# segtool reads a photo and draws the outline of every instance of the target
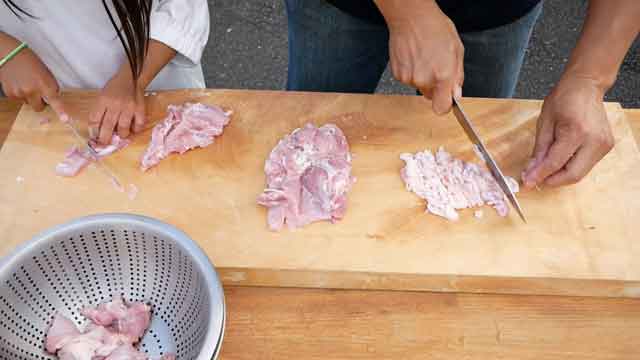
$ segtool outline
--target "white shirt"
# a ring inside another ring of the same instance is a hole
[[[56,78],[61,88],[101,89],[112,78],[127,59],[122,45],[111,23],[101,0],[13,0],[17,5],[38,19],[34,19],[23,15],[21,21],[0,1],[0,31],[27,43],[47,66]],[[154,0],[150,20],[150,37],[167,45],[177,51],[178,55],[166,66],[160,72],[147,88],[150,90],[189,88],[205,88],[205,83],[200,60],[209,36],[209,13],[207,0]],[[118,21],[116,13],[112,10],[113,18]]]

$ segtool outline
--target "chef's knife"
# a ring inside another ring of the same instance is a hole
[[[512,206],[514,207],[521,218],[525,223],[527,222],[522,210],[516,197],[509,187],[506,179],[497,164],[493,159],[475,130],[472,124],[460,105],[459,101],[454,98],[453,103],[453,111],[456,118],[473,144],[482,155],[489,169],[496,181],[507,197]]]
[[[78,142],[87,150],[94,160],[98,166],[114,183],[118,188],[123,188],[117,177],[100,159],[99,155],[94,148],[93,148],[88,140],[81,136],[75,125],[74,119],[67,119],[69,120],[64,122],[71,130]]]

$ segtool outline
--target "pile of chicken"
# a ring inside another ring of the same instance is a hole
[[[328,220],[334,222],[342,218],[346,212],[348,191],[355,180],[351,175],[351,156],[348,143],[342,131],[336,125],[328,124],[318,128],[310,123],[303,128],[294,130],[291,134],[284,137],[271,152],[265,163],[265,172],[268,185],[258,199],[258,203],[268,208],[268,223],[271,230],[280,230],[285,223],[292,229],[301,227],[316,221]]]
[[[456,210],[461,209],[478,207],[486,204],[494,207],[500,216],[508,216],[509,206],[505,194],[487,169],[473,163],[469,163],[453,157],[441,147],[435,154],[427,150],[415,154],[403,153],[400,157],[405,163],[405,167],[401,171],[401,176],[408,190],[413,192],[421,198],[427,200],[427,210],[431,213],[453,221],[460,217]],[[518,183],[512,178],[506,177],[510,188],[514,193],[519,191]],[[476,213],[476,217],[481,217],[481,213]]]
[[[139,341],[149,326],[152,311],[148,305],[138,302],[127,305],[121,297],[116,297],[110,302],[102,304],[97,307],[87,307],[80,312],[91,321],[81,332],[71,320],[58,313],[54,317],[53,322],[47,333],[45,341],[45,349],[52,354],[56,354],[60,360],[151,360],[146,354],[140,352],[134,347]],[[175,360],[175,354],[164,354],[159,360]]]
[[[170,154],[175,153],[182,154],[191,149],[206,147],[214,142],[214,138],[222,134],[224,127],[230,122],[231,111],[225,111],[217,106],[198,103],[186,103],[182,105],[169,105],[167,117],[154,127],[149,145],[141,160],[141,169],[145,171],[156,165]]]

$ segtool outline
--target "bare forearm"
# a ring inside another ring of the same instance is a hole
[[[163,43],[152,39],[149,44],[149,48],[148,55],[145,61],[140,78],[138,81],[142,88],[146,88],[156,76],[176,55],[176,51]]]
[[[6,55],[18,46],[20,45],[20,41],[7,34],[3,32],[0,32],[0,58],[1,58]]]
[[[384,17],[389,29],[389,52],[391,69],[395,78],[405,84],[416,88],[431,102],[433,110],[436,114],[442,115],[447,113],[451,108],[454,96],[461,96],[461,89],[464,77],[463,60],[464,48],[454,24],[440,9],[434,0],[374,0]]]
[[[152,39],[149,43],[149,49],[141,72],[136,85],[142,89],[146,89],[147,87],[156,76],[176,55],[176,51],[162,43]],[[129,63],[125,62],[120,69],[116,77],[125,78],[131,79],[131,69]]]
[[[414,19],[418,19],[426,17],[435,13],[440,13],[440,10],[435,0],[373,0],[383,15],[386,21],[389,26],[402,26]]]
[[[590,0],[587,18],[577,45],[573,51],[564,75],[583,77],[594,80],[604,93],[612,86],[615,81],[619,68],[629,48],[640,30],[640,0]]]

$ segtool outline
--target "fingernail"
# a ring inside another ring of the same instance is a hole
[[[528,172],[524,171],[521,176],[521,177],[523,184],[526,188],[530,188],[536,185],[534,181],[533,182],[530,175]]]
[[[460,100],[462,96],[462,89],[460,85],[456,85],[455,89],[454,90],[454,97],[456,100]]]
[[[97,129],[93,127],[89,127],[89,137],[92,139],[96,139],[98,134],[98,133]]]

